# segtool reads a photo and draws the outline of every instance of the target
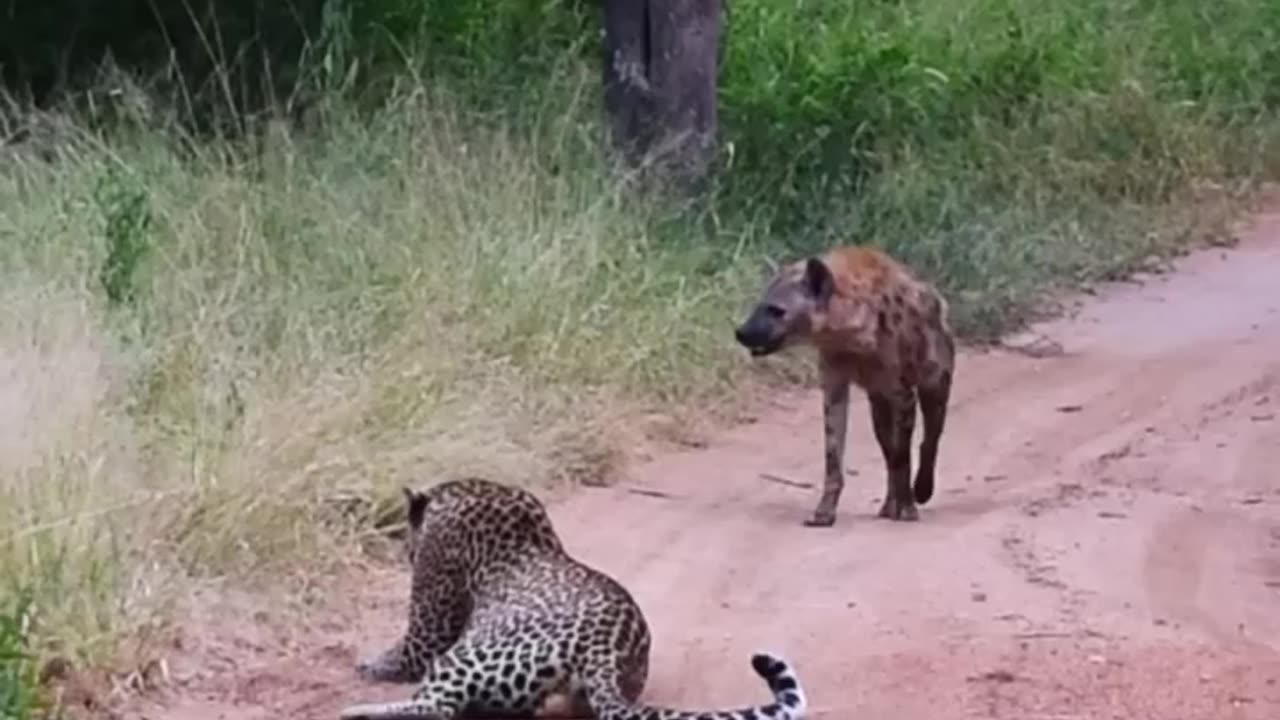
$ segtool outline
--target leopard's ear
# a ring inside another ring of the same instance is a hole
[[[412,530],[416,530],[421,527],[424,518],[426,506],[426,496],[420,492],[411,489],[403,486],[402,491],[406,499],[408,527]]]

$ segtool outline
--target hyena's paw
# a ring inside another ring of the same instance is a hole
[[[820,508],[803,521],[804,526],[809,527],[819,527],[823,528],[833,526],[835,521],[835,511]]]
[[[919,512],[915,503],[911,500],[901,501],[889,494],[884,501],[878,513],[879,517],[897,521],[915,522],[919,520]]]
[[[922,470],[918,473],[913,486],[913,497],[917,505],[923,505],[929,502],[934,493],[935,481],[934,473]]]

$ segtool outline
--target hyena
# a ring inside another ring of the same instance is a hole
[[[936,460],[947,412],[955,364],[954,338],[947,321],[948,304],[938,291],[892,257],[872,248],[852,246],[832,249],[822,255],[794,262],[780,268],[769,282],[761,300],[735,332],[736,340],[758,358],[794,345],[811,344],[818,352],[823,395],[825,471],[821,497],[806,525],[820,527],[832,526],[844,483],[843,464],[846,439],[850,383],[857,384],[868,396],[873,427],[887,470],[887,490],[878,516],[902,521],[918,521],[918,506],[927,503],[934,493]],[[923,436],[914,488],[911,481],[911,445],[918,401],[923,419]]]

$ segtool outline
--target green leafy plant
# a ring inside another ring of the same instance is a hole
[[[31,604],[29,594],[20,593],[9,599],[8,603],[0,612],[0,720],[24,720],[32,716],[40,705],[40,697],[37,668],[29,649],[29,613]]]
[[[149,250],[152,219],[148,196],[144,190],[129,181],[113,166],[100,180],[95,191],[95,198],[104,220],[104,232],[107,243],[107,254],[99,273],[99,279],[110,303],[114,305],[132,303],[136,296],[135,276],[139,265]]]

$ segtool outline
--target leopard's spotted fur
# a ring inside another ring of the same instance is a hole
[[[406,490],[412,584],[408,632],[395,646],[375,660],[360,664],[360,673],[370,680],[421,683],[409,701],[353,706],[343,712],[342,718],[425,718],[451,720],[465,711],[531,716],[551,694],[567,690],[585,701],[599,720],[800,720],[805,714],[806,698],[791,667],[780,658],[763,652],[752,657],[752,665],[774,694],[773,703],[732,711],[682,711],[650,707],[637,702],[647,679],[650,636],[643,614],[627,590],[613,579],[567,555],[540,500],[525,490],[474,478],[440,484],[423,492]]]

